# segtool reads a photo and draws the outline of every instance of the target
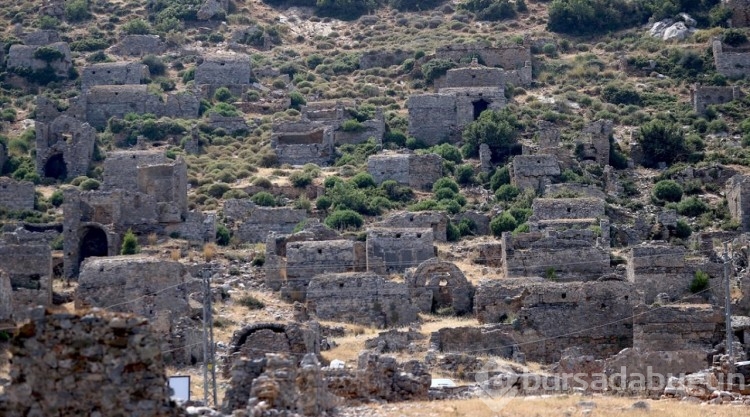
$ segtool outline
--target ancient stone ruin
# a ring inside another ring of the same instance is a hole
[[[242,97],[243,95],[250,86],[252,75],[250,60],[249,55],[239,54],[215,54],[204,56],[202,62],[196,66],[194,82],[203,97],[212,97],[217,88],[223,87],[228,88],[236,97]]]
[[[11,344],[11,384],[6,388],[7,400],[0,403],[0,414],[8,416],[37,415],[59,415],[63,410],[66,415],[92,415],[113,416],[117,415],[175,417],[183,413],[170,401],[166,375],[161,356],[160,340],[153,332],[145,319],[129,315],[112,313],[96,310],[84,313],[51,313],[37,308],[31,321],[23,324]]]
[[[55,42],[45,45],[30,45],[14,44],[9,47],[6,64],[7,68],[22,73],[31,73],[37,71],[45,71],[49,68],[55,76],[67,78],[69,73],[73,66],[70,48],[66,42]]]
[[[166,44],[162,41],[158,35],[127,35],[122,37],[118,43],[108,49],[109,52],[115,55],[133,57],[142,57],[149,54],[158,55],[162,54],[166,49]]]
[[[367,120],[356,125],[356,129],[347,130],[343,124],[348,121],[354,120],[350,113],[349,109],[354,108],[357,104],[352,102],[337,101],[335,102],[311,102],[301,108],[302,120],[306,120],[321,123],[334,129],[334,143],[336,146],[344,144],[358,144],[366,141],[371,138],[377,143],[381,143],[386,130],[385,118],[381,107],[377,110],[374,118]]]
[[[407,102],[407,106],[409,110],[409,134],[427,144],[433,145],[446,141],[455,141],[459,139],[462,131],[468,124],[477,119],[482,112],[488,109],[495,110],[501,109],[506,105],[505,90],[505,74],[502,69],[477,66],[448,70],[444,80],[439,81],[436,85],[436,93],[410,96]]]
[[[419,212],[402,212],[390,214],[372,225],[376,227],[383,228],[417,229],[432,228],[434,239],[439,242],[447,242],[447,224],[449,220],[447,216],[443,213],[438,211],[421,211]]]
[[[443,176],[443,158],[436,154],[425,154],[421,155],[413,154],[405,154],[390,152],[383,152],[378,154],[368,157],[367,164],[367,169],[377,184],[381,184],[383,181],[392,180],[404,185],[423,190],[431,190],[433,183]]]
[[[373,227],[367,230],[366,250],[367,254],[367,271],[383,275],[402,272],[409,268],[415,267],[428,259],[433,258],[436,254],[434,246],[434,234],[432,228],[387,228]]]
[[[732,12],[730,22],[731,27],[737,28],[750,26],[750,3],[746,0],[722,0],[722,6],[728,9]]]
[[[561,174],[561,170],[557,158],[553,155],[519,155],[514,157],[511,166],[511,183],[520,189],[529,188],[541,193],[547,185],[551,184],[553,180]]]
[[[144,64],[136,62],[116,62],[112,63],[104,63],[94,64],[83,68],[81,72],[81,87],[83,91],[87,91],[90,87],[100,85],[122,85],[139,84],[150,77],[148,67]]]
[[[610,120],[599,120],[586,125],[582,131],[583,139],[577,143],[580,158],[583,160],[591,160],[603,166],[609,165],[610,147],[610,138],[613,132],[613,122]]]
[[[410,290],[412,299],[424,313],[436,313],[440,311],[450,311],[457,315],[463,315],[472,312],[472,307],[474,288],[461,271],[455,264],[445,261],[441,261],[437,258],[432,258],[420,264],[416,269],[407,271],[405,278],[406,283]]]
[[[726,184],[726,196],[730,213],[733,219],[739,223],[742,231],[750,231],[750,177],[738,174],[729,179]]]
[[[18,181],[5,177],[0,177],[0,208],[14,211],[33,210],[35,203],[35,191],[33,183],[26,181]]]
[[[291,234],[295,226],[307,218],[307,214],[305,210],[286,207],[275,208],[258,206],[248,200],[230,199],[225,202],[224,209],[225,222],[239,239],[244,242],[255,243],[264,242],[270,233]]]
[[[36,165],[37,173],[42,177],[48,177],[62,180],[79,176],[86,175],[90,166],[96,142],[96,131],[92,126],[74,117],[61,113],[50,100],[40,96],[37,100],[37,117],[35,125],[36,139]]]
[[[451,44],[440,47],[436,50],[435,58],[446,59],[459,63],[476,58],[479,62],[488,67],[499,67],[505,70],[506,81],[518,86],[527,85],[532,82],[531,49],[527,38],[523,45],[514,44],[500,45],[494,47],[482,42],[461,44]]]
[[[332,162],[334,155],[334,132],[333,127],[317,122],[303,121],[299,122],[279,123],[274,124],[272,131],[271,145],[277,156],[280,164],[303,165],[309,163],[320,165],[327,165]]]
[[[47,306],[52,305],[52,256],[48,242],[40,241],[22,242],[14,241],[5,234],[0,242],[0,269],[8,279],[12,292],[5,295],[10,297],[10,317],[19,321],[27,317],[27,308],[40,305]]]
[[[740,78],[748,74],[750,70],[750,50],[742,47],[732,47],[722,43],[719,39],[714,39],[711,44],[714,58],[714,62],[717,72],[729,78]]]

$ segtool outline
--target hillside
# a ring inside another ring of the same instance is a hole
[[[210,275],[219,366],[219,406],[247,393],[253,378],[238,382],[239,357],[280,351],[297,361],[312,350],[324,366],[337,359],[362,372],[362,351],[393,355],[399,363],[382,374],[410,374],[387,394],[328,369],[328,390],[345,399],[338,415],[470,415],[480,401],[497,414],[477,385],[493,360],[500,359],[500,374],[549,378],[569,370],[592,372],[621,364],[647,366],[653,352],[674,352],[684,374],[715,366],[704,358],[723,353],[723,263],[729,262],[734,315],[750,316],[750,290],[747,286],[750,175],[750,54],[745,8],[737,3],[637,0],[464,0],[448,1],[382,0],[14,0],[0,6],[0,187],[0,296],[7,271],[8,304],[0,310],[0,328],[0,406],[12,376],[2,348],[30,304],[42,304],[74,315],[101,306],[148,317],[163,334],[162,348],[169,375],[191,375],[193,398],[202,398],[201,277]],[[561,407],[588,415],[587,399],[571,402],[582,390],[521,391],[550,415]],[[462,387],[445,395],[445,409],[417,388],[420,375],[454,380]],[[586,389],[606,411],[627,414],[632,401],[604,397],[614,391]],[[747,392],[723,395],[710,391],[697,402],[748,404]],[[661,413],[702,413],[688,402],[646,403]],[[662,391],[617,393],[659,399]],[[731,259],[723,259],[722,242],[731,243]],[[750,326],[734,326],[741,343]],[[530,413],[522,402],[507,412]],[[368,371],[391,362],[375,358]]]

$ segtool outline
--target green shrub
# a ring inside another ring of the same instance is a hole
[[[658,119],[647,123],[640,128],[637,139],[643,150],[644,159],[643,164],[647,167],[656,167],[659,162],[663,162],[670,164],[674,162],[685,158],[687,151],[683,133],[680,127],[675,124],[668,123]]]
[[[474,167],[470,164],[464,164],[457,167],[455,175],[457,182],[462,185],[469,185],[473,183],[474,175]]]
[[[265,308],[265,303],[255,297],[251,295],[246,295],[238,299],[238,304],[243,306],[251,310],[259,310]]]
[[[697,270],[694,275],[694,277],[690,284],[689,290],[690,288],[691,293],[696,294],[708,289],[709,285],[709,275],[701,270]]]
[[[228,88],[224,87],[221,87],[216,90],[214,94],[214,98],[216,101],[223,102],[229,102],[233,100],[233,96],[231,92]]]
[[[292,91],[289,96],[291,103],[290,108],[300,110],[302,106],[306,104],[307,103],[305,98],[301,93],[297,91]]]
[[[428,83],[430,83],[446,74],[448,70],[454,68],[456,64],[450,60],[437,58],[429,61],[422,66],[422,72],[425,79]]]
[[[162,60],[162,59],[153,55],[147,55],[142,59],[142,63],[148,67],[150,75],[153,76],[157,76],[164,75],[166,71],[166,64]]]
[[[516,7],[507,0],[466,0],[458,5],[458,10],[466,10],[474,13],[479,20],[495,21],[514,18],[517,14]]]
[[[675,231],[675,236],[680,239],[687,239],[692,234],[692,230],[690,226],[684,221],[682,220],[678,220]]]
[[[516,118],[508,108],[498,111],[494,111],[490,110],[482,112],[478,119],[469,124],[463,132],[463,138],[466,143],[462,149],[463,152],[466,157],[473,157],[478,155],[479,148],[480,144],[484,143],[488,145],[492,152],[493,160],[502,161],[514,152],[518,147],[516,139],[518,132],[519,124]]]
[[[217,226],[215,239],[217,244],[221,246],[225,246],[229,245],[231,238],[231,234],[229,229],[225,226],[222,223]]]
[[[498,201],[510,202],[516,198],[520,193],[520,189],[512,185],[504,184],[497,189],[495,195]]]
[[[131,255],[136,254],[140,252],[140,247],[139,247],[137,238],[130,228],[128,230],[125,235],[124,235],[120,253],[122,255]]]
[[[293,186],[297,188],[305,188],[313,182],[313,178],[311,174],[307,172],[300,171],[296,171],[290,175],[289,179]]]
[[[260,206],[268,207],[272,207],[276,206],[276,198],[271,194],[265,191],[262,191],[255,194],[251,197],[251,201],[256,204]]]
[[[734,47],[737,47],[747,43],[748,39],[746,34],[742,31],[738,29],[729,29],[724,31],[721,38],[723,43],[727,44]]]
[[[211,113],[215,113],[220,115],[224,117],[237,117],[241,115],[239,111],[238,111],[236,107],[228,103],[219,102],[208,110]]]
[[[448,221],[446,229],[446,237],[448,241],[453,242],[457,241],[460,239],[461,235],[460,229],[450,221]]]
[[[490,189],[495,192],[499,187],[506,184],[510,184],[510,175],[509,170],[507,166],[502,166],[504,167],[497,168],[493,174],[490,179]]]
[[[83,181],[82,181],[79,187],[81,190],[88,191],[95,190],[99,189],[100,185],[101,185],[100,182],[94,179],[90,178],[87,179]]]
[[[685,216],[694,217],[698,216],[708,211],[709,207],[701,200],[695,197],[691,197],[682,200],[678,203],[677,208],[678,213]]]
[[[576,35],[600,34],[634,26],[645,22],[649,16],[648,11],[638,2],[631,2],[624,0],[553,0],[548,9],[548,18],[547,29],[551,31]]]
[[[602,91],[602,98],[609,103],[629,105],[641,105],[641,98],[638,92],[630,87],[625,87],[614,84],[608,84]]]
[[[369,173],[365,172],[360,172],[350,179],[350,182],[358,188],[362,189],[367,188],[373,188],[377,186],[373,178]]]
[[[331,228],[340,230],[352,228],[357,229],[363,225],[364,221],[363,217],[358,213],[352,210],[347,209],[345,210],[337,210],[330,214],[324,221],[327,226]]]
[[[388,199],[395,202],[408,202],[414,198],[414,191],[407,186],[401,185],[393,180],[386,180],[381,183],[379,188],[383,191]]]
[[[60,190],[55,190],[52,194],[49,199],[49,202],[55,207],[60,207],[63,203],[63,192]]]
[[[33,54],[34,58],[50,63],[55,60],[59,60],[64,57],[64,54],[58,50],[52,47],[46,46],[41,46],[35,50]]]
[[[67,21],[72,22],[79,22],[89,18],[90,14],[88,10],[88,0],[70,0],[65,3],[65,17]]]
[[[39,25],[40,29],[45,30],[54,30],[58,29],[60,22],[57,18],[47,15],[44,15],[39,18]]]
[[[326,211],[332,206],[333,202],[331,198],[326,196],[320,196],[316,201],[316,208],[317,210]]]
[[[345,121],[344,121],[341,126],[341,130],[345,132],[360,132],[366,129],[365,128],[365,127],[362,123],[355,119],[349,119]]]
[[[222,198],[224,194],[230,190],[230,185],[223,183],[213,183],[206,189],[206,193],[210,196],[214,198]]]
[[[151,33],[151,28],[149,23],[145,20],[140,18],[136,18],[127,22],[121,26],[121,28],[125,34],[132,35],[146,35]]]
[[[453,145],[446,143],[437,145],[429,149],[434,153],[439,155],[445,160],[453,162],[457,164],[461,163],[463,160],[461,153],[459,149]]]
[[[490,224],[490,228],[492,232],[496,237],[500,237],[503,232],[509,232],[514,230],[518,225],[517,220],[512,216],[510,212],[506,211],[500,215],[493,218]]]
[[[670,202],[677,202],[681,200],[683,193],[683,188],[676,182],[672,180],[663,180],[656,183],[653,189],[653,194],[657,199]]]
[[[432,190],[435,194],[439,190],[443,188],[447,188],[451,190],[458,195],[459,191],[459,187],[457,183],[450,178],[445,177],[438,179],[433,185]]]

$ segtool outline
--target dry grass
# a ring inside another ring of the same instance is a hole
[[[665,417],[701,417],[708,416],[723,417],[748,415],[746,407],[722,406],[704,406],[697,404],[689,404],[672,400],[642,400],[649,405],[650,410],[633,410],[632,405],[640,399],[601,396],[589,397],[563,395],[552,397],[521,397],[496,401],[478,399],[401,403],[378,406],[370,406],[372,412],[367,414],[374,416],[433,417],[455,417],[460,416],[483,417],[511,417],[522,416],[545,417],[577,416],[638,417],[654,416]],[[589,410],[585,403],[595,403],[595,408]]]
[[[208,262],[212,261],[216,256],[218,252],[218,248],[216,244],[212,243],[208,243],[203,246],[203,249],[202,254],[205,261]]]

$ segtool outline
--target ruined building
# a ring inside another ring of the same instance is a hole
[[[737,221],[740,225],[742,231],[750,231],[750,177],[745,175],[737,174],[729,179],[726,184],[726,198],[728,203],[728,207],[733,220]]]
[[[717,39],[712,40],[712,48],[715,66],[718,73],[730,78],[740,78],[746,75],[750,72],[750,50],[746,47],[732,47],[723,43]]]
[[[372,227],[367,230],[366,250],[367,256],[367,271],[383,275],[402,272],[409,268],[415,267],[427,260],[436,256],[436,250],[434,246],[434,231],[430,228],[386,228]]]
[[[539,193],[543,192],[546,186],[551,184],[561,173],[560,166],[557,159],[554,155],[518,155],[513,158],[511,165],[511,184],[521,189],[530,188]]]
[[[42,177],[48,177],[62,180],[79,176],[86,175],[90,166],[96,141],[96,131],[92,126],[71,115],[62,114],[49,99],[40,96],[37,100],[35,132],[36,136],[36,165],[37,173]]]
[[[271,232],[283,234],[290,234],[299,223],[307,218],[307,212],[303,209],[295,209],[288,207],[261,207],[248,200],[236,199],[228,199],[224,205],[225,223],[242,242],[255,243],[264,242]]]
[[[393,180],[399,183],[414,188],[422,190],[431,190],[434,182],[443,177],[443,158],[436,154],[422,154],[424,155],[398,153],[387,151],[368,157],[367,164],[367,170],[378,185],[387,180]]]
[[[34,184],[28,181],[17,181],[7,177],[0,177],[0,208],[12,211],[33,210],[35,205],[35,191]]]
[[[529,85],[532,80],[531,51],[530,45],[525,41],[523,45],[511,44],[494,46],[482,42],[462,44],[449,44],[436,49],[435,57],[439,59],[447,59],[459,63],[475,59],[480,63],[489,67],[498,67],[504,69],[506,82],[519,86]]]
[[[11,318],[19,321],[27,317],[27,308],[40,305],[47,306],[52,305],[52,255],[48,242],[41,241],[31,242],[15,242],[4,238],[0,243],[0,275],[5,274],[11,287],[11,293],[4,295],[10,298],[11,311]]]
[[[477,119],[482,112],[488,109],[498,110],[506,106],[505,89],[505,72],[501,69],[473,65],[469,67],[448,70],[444,79],[436,81],[436,93],[410,96],[407,102],[407,106],[409,110],[409,135],[414,137],[431,146],[445,141],[454,141],[460,139],[461,132],[468,124]]]
[[[338,146],[344,144],[358,144],[366,141],[371,138],[379,144],[381,143],[386,129],[385,120],[382,108],[378,108],[374,118],[361,122],[355,130],[346,130],[344,127],[344,122],[354,119],[348,109],[356,106],[356,102],[335,101],[337,102],[311,102],[301,108],[302,120],[307,120],[315,122],[319,122],[325,125],[330,126],[334,129],[334,144]]]
[[[111,256],[119,252],[121,236],[129,229],[140,235],[152,233],[163,234],[175,233],[184,238],[201,241],[213,240],[215,233],[215,216],[187,212],[187,177],[186,164],[181,158],[170,160],[160,153],[148,152],[119,152],[109,156],[105,163],[103,188],[98,191],[81,192],[76,189],[67,189],[64,193],[64,227],[65,275],[69,277],[77,276],[80,263],[88,256]]]
[[[750,3],[746,0],[722,0],[721,4],[724,8],[728,9],[732,12],[730,22],[731,27],[737,28],[750,26]]]
[[[280,164],[302,165],[312,163],[323,166],[332,162],[334,157],[334,128],[319,122],[301,121],[288,123],[277,123],[273,125],[272,132],[271,145],[277,156]]]
[[[703,114],[709,106],[723,104],[742,98],[742,93],[739,86],[704,86],[696,84],[691,88],[691,100],[693,109],[696,113]]]
[[[121,38],[119,42],[106,50],[115,55],[133,57],[142,57],[146,55],[158,55],[163,54],[166,50],[167,44],[157,35],[126,35]]]
[[[252,77],[251,65],[249,56],[244,54],[215,54],[203,57],[203,61],[195,67],[195,85],[203,97],[212,97],[217,88],[224,87],[228,88],[235,97],[242,97],[250,86]]]
[[[44,45],[29,45],[15,44],[10,46],[7,57],[6,65],[8,69],[23,73],[30,73],[36,71],[46,71],[49,69],[55,76],[67,78],[71,69],[73,68],[73,63],[70,49],[67,43],[63,42],[57,42]]]
[[[613,122],[610,120],[597,120],[586,125],[582,132],[582,137],[577,144],[577,152],[582,160],[591,160],[603,166],[609,165],[610,145],[610,138],[613,132]]]
[[[111,63],[104,63],[94,64],[83,68],[80,75],[81,81],[81,88],[85,91],[93,86],[102,85],[136,85],[141,83],[150,77],[148,67],[144,64],[137,62],[115,62]]]

